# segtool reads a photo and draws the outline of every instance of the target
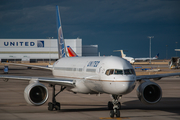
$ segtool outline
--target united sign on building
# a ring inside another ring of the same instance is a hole
[[[58,54],[57,39],[0,39],[0,58],[2,62],[2,59],[18,59],[30,61],[28,60],[32,59],[58,59]],[[76,38],[78,39],[65,39],[65,45],[68,46],[68,45],[79,55],[77,56],[82,56],[82,39]]]

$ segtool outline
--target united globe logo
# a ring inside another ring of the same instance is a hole
[[[38,40],[37,43],[37,47],[44,47],[44,41],[40,40]]]

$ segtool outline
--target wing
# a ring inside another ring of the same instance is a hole
[[[51,84],[60,85],[68,87],[75,87],[75,80],[71,79],[63,78],[56,78],[42,77],[37,77],[23,76],[14,76],[4,75],[0,75],[0,79],[8,80],[9,79],[23,80],[32,81],[37,81]]]
[[[150,79],[159,80],[164,77],[176,76],[180,76],[180,73],[166,73],[168,74],[163,74],[149,75],[137,76],[136,79],[138,81],[145,79]]]
[[[31,67],[43,69],[52,70],[54,68],[50,67],[46,67],[33,65],[22,64],[10,63],[6,63],[6,62],[3,64],[8,64],[18,66],[22,66]]]

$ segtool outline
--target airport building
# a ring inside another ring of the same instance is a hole
[[[56,61],[58,58],[58,50],[57,39],[0,39],[0,60],[1,62],[12,61],[25,61],[32,62],[47,61],[51,60],[52,61]],[[66,46],[70,46],[78,56],[97,56],[98,54],[98,45],[82,45],[82,39],[78,38],[76,39],[65,39],[65,44]]]

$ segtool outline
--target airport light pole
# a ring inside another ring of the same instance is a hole
[[[176,44],[176,50],[177,48],[177,43],[179,42],[175,42]],[[176,58],[177,56],[177,50],[176,52]]]
[[[166,61],[168,58],[168,45],[166,45]]]
[[[48,37],[50,41],[50,45],[49,56],[49,65],[51,65],[51,39],[53,39],[53,37]]]
[[[150,61],[150,65],[151,63],[151,38],[154,38],[154,36],[148,36],[148,37],[150,40],[150,46],[149,51]]]

